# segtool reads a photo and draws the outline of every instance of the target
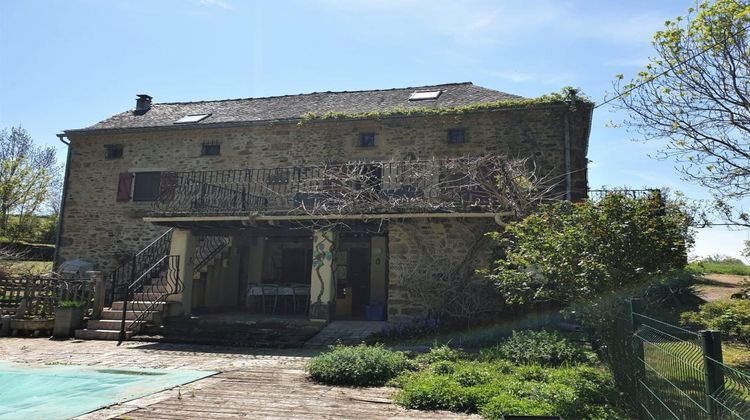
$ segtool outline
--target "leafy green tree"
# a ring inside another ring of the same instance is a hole
[[[614,84],[619,106],[630,114],[623,124],[647,140],[666,140],[660,156],[675,158],[685,179],[699,183],[712,191],[716,198],[716,210],[723,216],[737,223],[750,226],[750,215],[737,208],[750,194],[750,45],[747,40],[750,27],[750,0],[717,0],[700,2],[697,9],[689,9],[687,15],[665,23],[665,28],[654,35],[653,43],[655,54],[643,70],[632,80],[626,82],[620,74]]]
[[[692,245],[692,237],[688,227],[690,220],[676,202],[664,202],[659,193],[647,198],[635,199],[612,193],[598,202],[586,201],[580,203],[560,202],[544,206],[538,212],[507,226],[505,233],[492,233],[504,254],[487,274],[500,290],[509,304],[525,304],[545,302],[570,303],[636,284],[653,275],[684,267],[688,248]]]
[[[4,234],[9,234],[11,215],[17,215],[16,224],[21,227],[28,225],[33,217],[49,199],[58,178],[59,168],[57,167],[55,151],[53,147],[40,147],[35,144],[27,131],[20,127],[13,127],[9,130],[5,129],[0,131],[0,231]]]

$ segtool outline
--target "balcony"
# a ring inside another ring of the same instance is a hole
[[[497,157],[472,158],[395,162],[361,162],[303,167],[176,172],[163,172],[161,176],[160,194],[149,217],[242,216],[252,215],[312,217],[338,215],[441,213],[490,213],[508,209],[508,188],[502,187],[501,179],[519,180],[511,176],[510,169],[521,170],[510,162]]]

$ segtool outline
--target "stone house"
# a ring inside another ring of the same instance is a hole
[[[261,98],[155,104],[148,95],[138,95],[136,107],[86,128],[64,131],[69,144],[62,214],[55,265],[74,258],[92,262],[108,281],[107,307],[98,324],[89,323],[89,330],[114,331],[126,299],[131,301],[133,325],[167,315],[251,308],[273,312],[289,311],[314,319],[397,319],[425,316],[425,305],[414,301],[405,287],[423,262],[414,248],[432,249],[442,262],[466,255],[465,229],[496,229],[499,210],[468,190],[452,196],[450,207],[426,203],[426,197],[446,191],[442,170],[412,169],[439,166],[452,159],[498,155],[528,158],[540,172],[558,178],[555,189],[563,199],[576,200],[587,196],[587,153],[592,107],[587,101],[531,100],[467,83],[457,83],[413,88],[304,94]],[[343,184],[351,191],[369,190],[368,194],[348,195],[352,205],[330,206],[333,191],[340,195]],[[408,204],[380,208],[371,202],[383,198]],[[331,179],[331,173],[346,173],[347,181]],[[430,187],[418,177],[436,181]]]

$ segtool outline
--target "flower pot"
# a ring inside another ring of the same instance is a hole
[[[73,336],[75,330],[82,328],[83,323],[84,309],[83,307],[67,307],[63,308],[59,307],[55,309],[55,318],[54,323],[53,336],[57,338],[68,338]]]

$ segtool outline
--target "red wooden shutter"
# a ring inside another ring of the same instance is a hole
[[[124,172],[119,174],[117,197],[117,202],[125,202],[130,201],[131,197],[131,193],[133,177],[133,174],[128,172]]]

